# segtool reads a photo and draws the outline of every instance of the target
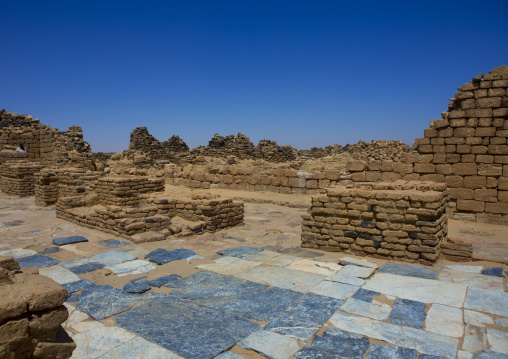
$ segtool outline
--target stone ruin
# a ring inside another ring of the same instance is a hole
[[[38,275],[37,270],[30,269],[21,271],[18,263],[11,257],[0,256],[0,315],[0,358],[7,358],[11,359],[20,358],[70,358],[76,345],[60,325],[69,318],[67,308],[63,305],[68,296],[66,289],[46,276]]]

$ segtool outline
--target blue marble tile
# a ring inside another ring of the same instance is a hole
[[[373,344],[370,348],[368,353],[365,359],[415,359],[417,356],[417,351],[414,349],[412,349],[396,346],[381,345]],[[442,358],[440,357],[434,357],[437,358]],[[422,358],[422,356],[419,357]]]
[[[222,297],[227,297],[255,292],[265,289],[267,286],[254,282],[208,271],[202,271],[182,279],[166,284],[165,287],[179,289],[183,291],[186,298],[195,299],[215,298]]]
[[[88,239],[84,237],[80,236],[68,236],[70,237],[66,237],[56,238],[52,240],[52,243],[57,246],[61,246],[66,244],[70,244],[84,242],[88,242]]]
[[[78,302],[80,300],[81,296],[81,294],[74,294],[70,296],[67,300],[67,302]]]
[[[92,282],[86,279],[81,280],[61,285],[66,289],[69,294],[72,293],[79,291],[83,289],[95,286],[96,285]]]
[[[143,276],[141,277],[135,278],[130,281],[131,283],[135,283],[142,280],[146,280],[147,278],[147,276]]]
[[[96,270],[104,267],[105,265],[101,263],[89,263],[81,265],[80,265],[69,269],[76,274],[82,274]]]
[[[216,252],[216,253],[224,255],[232,256],[233,257],[242,258],[247,255],[259,252],[263,250],[263,248],[247,246],[238,246]]]
[[[414,301],[406,299],[396,299],[393,306],[392,311],[388,319],[388,322],[400,325],[413,327],[419,329],[423,329],[423,323],[426,318],[426,314],[425,312],[426,306],[423,302]]]
[[[495,352],[488,350],[484,350],[481,352],[476,354],[473,358],[474,359],[508,359],[508,354],[506,354]]]
[[[224,352],[215,357],[215,359],[244,359],[246,358],[235,353],[231,352],[227,351],[229,352]]]
[[[433,268],[418,266],[399,264],[391,263],[387,263],[381,267],[378,271],[383,272],[400,275],[429,279],[437,279],[437,271]]]
[[[145,305],[130,310],[116,317],[116,322],[118,326],[130,331],[180,355],[190,359],[208,359],[214,357],[230,348],[246,337],[260,329],[259,325],[245,319],[240,319],[229,313],[203,306],[199,306],[195,303],[172,297],[168,297],[151,301]]]
[[[311,347],[328,353],[333,354],[345,359],[362,359],[370,344],[369,338],[361,335],[349,332],[336,328],[330,328],[324,332],[322,337],[316,336],[311,343]]]
[[[321,328],[324,324],[339,308],[345,301],[314,294],[308,294],[298,300],[279,316],[270,322],[264,329],[273,331],[277,333],[294,337],[303,341],[308,340],[315,332]]]
[[[59,261],[55,259],[42,255],[31,255],[26,257],[18,258],[15,260],[20,264],[20,268],[39,268],[52,266],[58,263],[59,263]]]
[[[130,309],[135,305],[142,305],[148,303],[153,300],[162,298],[167,296],[165,294],[161,293],[132,294],[107,285],[98,285],[94,287],[84,289],[81,293],[76,308],[82,311],[97,320],[101,320],[116,314],[124,312]]]
[[[503,272],[503,268],[501,267],[496,267],[494,268],[487,268],[482,270],[481,273],[481,274],[493,276],[500,277],[504,277]]]
[[[170,275],[169,275],[161,277],[148,281],[149,284],[154,287],[160,287],[168,283],[182,278],[180,275],[172,274]]]
[[[37,253],[40,255],[45,255],[55,253],[60,251],[61,250],[57,247],[49,247]]]
[[[192,251],[187,249],[182,248],[169,251],[159,248],[146,255],[145,258],[147,258],[151,261],[157,263],[155,264],[161,265],[172,261],[193,258],[202,258]]]
[[[341,359],[340,357],[330,354],[313,348],[305,347],[304,347],[294,355],[294,359]]]
[[[357,300],[360,300],[365,302],[372,303],[373,297],[378,296],[381,294],[378,292],[368,290],[361,288],[351,297]]]
[[[146,280],[142,282],[130,283],[125,284],[123,288],[124,291],[131,293],[143,293],[151,289],[151,287]]]
[[[424,354],[421,355],[417,358],[420,359],[447,359],[447,358],[440,356]],[[495,359],[496,358],[488,357],[491,359]]]
[[[259,292],[225,298],[220,298],[206,299],[197,301],[198,304],[228,311],[233,313],[242,318],[251,319],[259,321],[269,321],[273,319],[286,309],[304,293],[273,287]]]
[[[101,245],[112,248],[117,248],[129,245],[129,243],[114,239],[108,239],[98,242]]]

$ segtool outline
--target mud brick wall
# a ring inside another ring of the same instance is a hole
[[[147,177],[104,177],[97,180],[96,193],[100,199],[100,203],[104,205],[129,206],[135,206],[139,204],[141,199],[140,195],[150,193],[164,191],[164,179],[151,179]]]
[[[67,292],[63,287],[47,277],[34,274],[30,275],[16,272],[19,268],[19,264],[10,257],[0,257],[0,291],[1,295],[0,316],[0,358],[70,358],[76,346],[60,325],[68,318],[68,311],[63,304],[67,298]]]
[[[281,168],[261,167],[249,168],[234,166],[215,166],[213,167],[188,165],[182,168],[167,166],[165,171],[165,175],[169,184],[187,186],[193,188],[200,188],[204,189],[213,188],[223,188],[254,191],[269,191],[278,193],[295,194],[316,194],[324,192],[323,188],[334,186],[338,184],[347,182],[350,178],[350,174],[337,171],[319,171],[311,173]]]
[[[40,171],[44,167],[41,165],[36,163],[24,162],[14,162],[12,163],[7,163],[0,165],[0,191],[9,195],[13,195],[25,197],[26,196],[31,196],[35,194],[35,178],[34,174]]]
[[[360,255],[371,255],[415,262],[435,262],[441,254],[441,247],[447,236],[447,224],[446,205],[449,193],[445,185],[432,182],[408,181],[398,181],[394,182],[379,182],[372,184],[357,184],[351,188],[341,187],[328,190],[326,195],[312,197],[312,205],[307,214],[303,215],[302,234],[302,247],[349,253]]]
[[[238,225],[243,223],[244,209],[243,202],[230,199],[166,199],[162,198],[150,199],[133,207],[124,207],[112,205],[100,205],[90,208],[84,197],[67,197],[59,200],[56,206],[57,217],[85,226],[121,236],[129,239],[136,234],[148,232],[158,232],[162,235],[154,238],[163,239],[179,232],[174,230],[171,225],[173,217],[178,216],[191,221],[198,222],[192,230],[198,233],[205,231],[211,232]]]
[[[55,172],[47,169],[44,169],[35,176],[35,204],[39,206],[47,206],[56,203],[58,199],[58,178]]]

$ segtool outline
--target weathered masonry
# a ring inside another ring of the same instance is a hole
[[[302,234],[302,247],[366,255],[373,255],[407,261],[434,262],[444,253],[456,260],[469,260],[472,254],[470,244],[447,243],[447,222],[446,205],[449,194],[446,185],[433,182],[404,181],[358,184],[354,186],[329,189],[327,194],[313,197],[312,205],[307,214],[303,215]]]

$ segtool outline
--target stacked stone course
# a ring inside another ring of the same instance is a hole
[[[13,162],[11,163],[6,163],[0,166],[0,190],[9,195],[13,195],[23,197],[31,196],[35,194],[35,174],[40,171],[43,167],[42,165],[36,163],[24,162]]]
[[[68,296],[67,292],[63,287],[47,277],[34,274],[27,274],[16,272],[19,268],[19,264],[10,257],[0,257],[0,315],[0,358],[41,358],[45,359],[54,358],[63,359],[71,357],[72,353],[76,346],[60,325],[68,318],[68,311],[63,304]]]
[[[326,195],[312,197],[312,205],[307,214],[303,215],[302,234],[302,247],[366,255],[373,255],[414,262],[419,261],[425,263],[435,262],[441,254],[441,246],[447,235],[447,224],[446,205],[449,193],[445,185],[432,182],[405,181],[358,184],[349,187],[338,187],[327,191]]]
[[[136,206],[140,203],[142,194],[164,191],[164,179],[152,179],[145,177],[118,177],[103,177],[98,179],[96,188],[95,189],[96,193],[100,199],[101,204],[119,206]]]

